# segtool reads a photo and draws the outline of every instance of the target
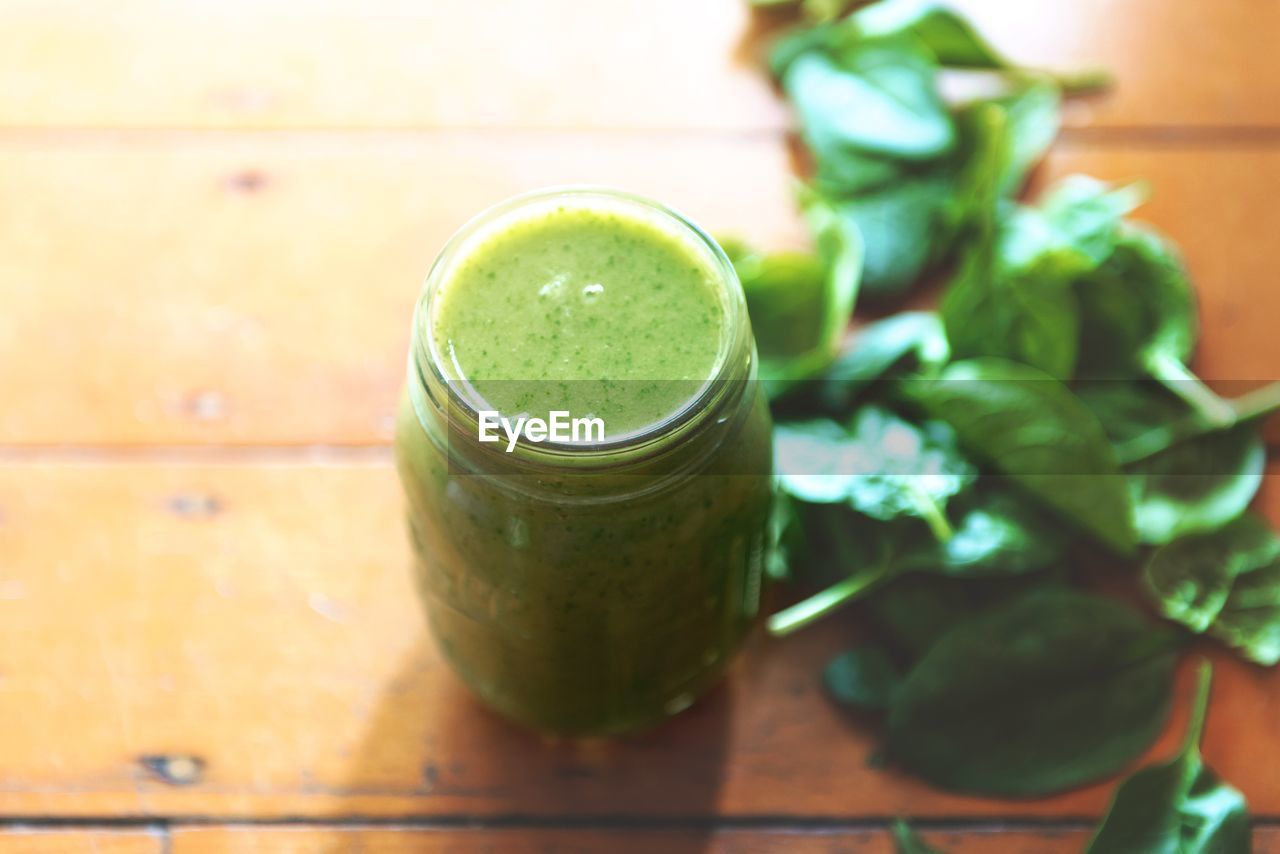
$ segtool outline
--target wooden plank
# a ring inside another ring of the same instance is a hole
[[[786,851],[790,854],[819,854],[826,851],[847,854],[892,854],[894,846],[887,830],[806,830],[789,831],[755,830],[665,831],[653,830],[450,830],[344,829],[307,827],[284,829],[221,828],[177,830],[174,835],[172,854],[218,854],[248,851],[275,854],[308,854],[319,851],[395,854],[453,854],[482,851],[492,854],[535,854],[542,852],[581,854],[606,851],[618,854],[648,854],[659,851],[674,854],[757,854]],[[967,831],[922,833],[925,840],[952,854],[1076,854],[1088,838],[1088,831]],[[1266,828],[1255,832],[1254,853],[1261,854],[1280,851],[1280,832]]]
[[[184,136],[139,139],[0,141],[0,197],[23,200],[0,216],[0,365],[0,400],[22,403],[0,408],[0,444],[293,443],[368,444],[389,441],[393,406],[403,375],[409,320],[418,285],[440,245],[458,225],[489,203],[530,188],[572,180],[613,184],[669,201],[714,231],[742,233],[769,246],[802,245],[806,235],[790,206],[791,165],[782,142],[772,139],[676,138],[660,134],[440,134],[363,137],[276,136],[249,140]],[[1068,145],[1053,155],[1047,173],[1087,170],[1109,178],[1148,177],[1155,192],[1142,214],[1181,241],[1199,282],[1205,329],[1200,365],[1210,377],[1272,380],[1280,369],[1280,339],[1271,328],[1280,311],[1280,289],[1272,287],[1280,214],[1270,189],[1280,183],[1280,150],[1252,147],[1202,149],[1192,146],[1097,148]]]
[[[25,200],[0,222],[0,364],[29,366],[0,372],[0,399],[25,402],[0,412],[0,442],[72,443],[241,441],[366,443],[390,439],[392,405],[403,377],[410,317],[417,290],[434,256],[450,233],[481,208],[515,192],[570,181],[616,184],[668,200],[705,222],[769,238],[802,233],[790,209],[786,154],[778,145],[661,136],[453,135],[402,138],[228,142],[198,139],[125,145],[7,147],[0,156],[0,196]],[[24,358],[38,342],[41,359]]]
[[[1099,814],[1112,789],[1105,783],[1045,801],[1006,802],[942,794],[902,774],[867,767],[875,732],[870,722],[849,720],[823,699],[819,673],[826,659],[849,643],[856,626],[834,619],[779,643],[757,637],[727,682],[690,711],[653,732],[612,743],[552,743],[508,726],[473,703],[430,645],[412,592],[394,472],[383,463],[335,465],[8,465],[0,474],[0,815],[497,817],[766,815],[782,817],[989,816],[1086,816]],[[1246,793],[1258,815],[1280,815],[1280,744],[1272,736],[1280,695],[1280,672],[1249,667],[1217,653],[1216,695],[1204,749],[1211,764]],[[1166,757],[1180,738],[1191,673],[1183,669],[1174,721],[1151,755]],[[1265,504],[1273,524],[1280,524],[1274,464]]]
[[[121,830],[71,830],[18,827],[0,830],[0,854],[160,854],[169,850],[164,847],[164,837],[160,832]]]
[[[757,62],[763,45],[742,0],[629,0],[595,4],[572,0],[503,0],[491,3],[333,0],[299,6],[284,0],[183,3],[143,0],[114,5],[109,14],[91,0],[10,0],[0,30],[0,125],[15,127],[332,127],[779,128],[788,122]],[[1099,65],[1113,69],[1119,82],[1113,94],[1072,111],[1071,123],[1088,127],[1280,125],[1280,67],[1271,50],[1274,33],[1280,30],[1280,7],[1255,0],[1215,2],[1211,24],[1198,0],[1060,0],[1014,5],[998,0],[965,0],[962,5],[999,46],[1022,62],[1063,67]]]

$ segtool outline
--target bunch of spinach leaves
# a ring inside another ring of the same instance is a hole
[[[743,281],[774,417],[779,504],[771,529],[770,575],[814,592],[771,616],[768,629],[781,636],[850,606],[877,629],[866,643],[835,656],[823,675],[835,703],[884,716],[883,759],[948,789],[1007,796],[1046,795],[1117,773],[1146,749],[1164,725],[1178,651],[1199,634],[1214,638],[1260,666],[1280,662],[1280,539],[1247,509],[1262,482],[1266,453],[1259,424],[1280,407],[1280,381],[1227,399],[1191,372],[1199,328],[1191,278],[1172,241],[1128,216],[1145,200],[1146,187],[1071,176],[1027,202],[1021,187],[1057,132],[1061,99],[1105,81],[1100,74],[1062,75],[1017,66],[998,53],[958,13],[928,1],[757,3],[800,6],[804,22],[778,40],[769,67],[794,111],[813,166],[799,200],[815,235],[816,253],[761,253],[734,242],[729,251]],[[1180,851],[1248,849],[1244,800],[1202,767],[1197,748],[1208,693],[1205,681],[1186,747],[1172,764],[1142,770],[1123,785],[1090,851],[1168,849],[1122,848],[1136,834],[1181,841]],[[1166,624],[1079,587],[1086,562],[1129,572]],[[936,311],[884,312],[884,300],[931,282],[942,283]],[[982,97],[951,98],[944,84],[957,70],[989,77]],[[879,300],[879,319],[847,327],[855,300]]]

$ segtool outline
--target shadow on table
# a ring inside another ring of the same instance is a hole
[[[349,765],[344,792],[357,800],[369,796],[410,802],[397,816],[453,827],[497,831],[520,850],[544,850],[529,842],[546,839],[556,850],[591,851],[606,837],[609,851],[660,851],[687,854],[707,849],[717,808],[732,717],[732,693],[723,684],[677,717],[648,732],[617,740],[553,741],[515,727],[482,707],[451,673],[424,636],[385,691],[370,717],[365,736]]]

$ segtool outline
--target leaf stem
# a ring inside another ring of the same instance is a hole
[[[936,501],[925,489],[920,486],[915,478],[911,478],[908,483],[908,488],[917,509],[935,537],[941,543],[947,543],[954,535],[954,530]]]
[[[1191,714],[1188,723],[1182,752],[1186,754],[1198,752],[1206,719],[1212,680],[1212,666],[1208,660],[1201,658],[1197,671],[1197,678]]]
[[[1116,450],[1117,458],[1122,465],[1128,465],[1153,456],[1181,442],[1221,429],[1220,424],[1206,420],[1198,410],[1186,418],[1145,432],[1117,446]],[[1263,418],[1280,410],[1280,381],[1275,381],[1235,398],[1227,399],[1218,398],[1233,412],[1230,424],[1241,424]]]
[[[1280,410],[1280,381],[1275,381],[1227,401],[1233,410],[1237,421],[1244,422],[1267,416]]]
[[[1236,412],[1228,402],[1214,392],[1181,361],[1168,352],[1156,352],[1147,359],[1148,369],[1154,378],[1196,410],[1206,421],[1218,428],[1224,428],[1233,425],[1237,418]]]
[[[1108,70],[1100,68],[1092,68],[1074,72],[1056,72],[1051,75],[1066,95],[1075,95],[1098,91],[1110,88],[1114,83],[1114,77]]]
[[[781,637],[792,633],[851,602],[860,594],[872,587],[885,576],[884,567],[879,567],[876,571],[851,576],[802,601],[772,615],[767,622],[767,628],[770,634]]]
[[[1055,71],[1043,68],[1024,66],[1017,66],[1004,69],[1012,76],[1044,81],[1051,81],[1059,87],[1064,95],[1080,95],[1107,89],[1114,85],[1114,75],[1104,68],[1092,68],[1075,71]]]

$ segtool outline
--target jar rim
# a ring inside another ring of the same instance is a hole
[[[618,436],[594,442],[558,442],[550,440],[520,447],[528,461],[573,467],[606,462],[615,455],[660,448],[665,438],[683,433],[687,426],[716,409],[728,390],[754,371],[754,349],[743,291],[731,261],[717,242],[687,216],[672,208],[644,196],[604,186],[590,185],[557,185],[523,193],[492,205],[469,219],[449,238],[428,271],[414,310],[410,362],[424,386],[431,380],[441,388],[448,401],[436,401],[451,423],[456,413],[470,428],[479,423],[477,403],[454,387],[460,379],[447,375],[447,362],[431,329],[431,309],[454,264],[478,246],[487,227],[499,227],[525,209],[563,200],[575,201],[596,199],[629,205],[649,216],[654,216],[702,251],[714,273],[725,313],[725,323],[710,375],[682,405],[663,418]],[[745,366],[735,355],[746,352],[749,364]]]

